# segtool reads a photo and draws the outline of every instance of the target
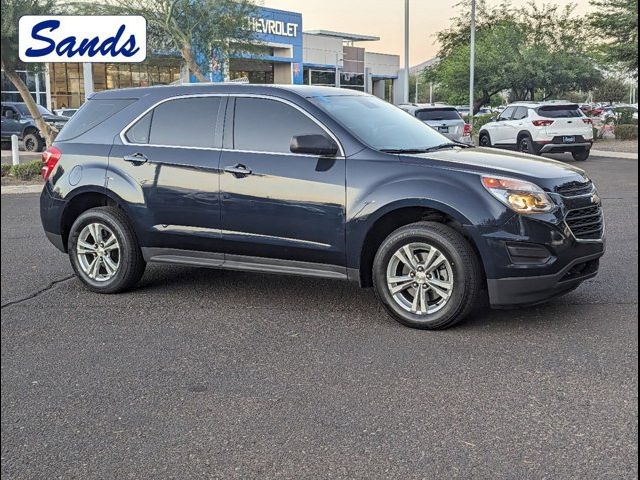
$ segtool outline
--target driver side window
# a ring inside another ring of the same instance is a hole
[[[504,121],[511,120],[511,119],[516,108],[514,107],[509,107],[498,117],[498,121]]]

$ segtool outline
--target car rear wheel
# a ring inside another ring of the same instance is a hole
[[[381,245],[374,260],[373,277],[376,295],[390,315],[403,325],[414,328],[434,330],[448,328],[461,321],[473,310],[479,299],[482,282],[481,269],[477,255],[467,240],[459,233],[448,226],[433,222],[420,222],[397,229]]]
[[[485,147],[489,148],[492,147],[492,143],[490,137],[488,133],[481,133],[479,139],[479,143],[481,147]]]
[[[539,155],[539,151],[536,147],[532,139],[528,136],[524,136],[520,138],[518,145],[519,151],[522,153],[534,155]]]
[[[590,150],[585,148],[580,150],[572,152],[572,155],[575,161],[585,161],[589,158],[590,154]]]
[[[71,228],[69,239],[69,255],[74,271],[89,290],[100,293],[110,294],[124,291],[134,286],[143,275],[146,265],[134,232],[127,218],[122,211],[114,207],[99,207],[87,211],[80,215]]]
[[[44,148],[45,143],[43,138],[36,132],[29,132],[24,135],[23,139],[23,143],[25,151],[32,152],[41,152]]]

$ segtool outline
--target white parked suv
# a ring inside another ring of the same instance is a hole
[[[579,105],[564,102],[526,103],[522,102],[509,105],[496,119],[482,127],[479,133],[479,142],[482,147],[498,147],[516,149],[524,153],[539,155],[545,153],[571,152],[575,160],[583,161],[588,159],[593,143],[593,122],[580,110]]]

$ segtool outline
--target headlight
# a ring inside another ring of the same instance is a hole
[[[546,213],[552,211],[556,206],[548,195],[539,187],[533,183],[517,179],[497,177],[482,177],[483,186],[496,198],[501,202],[518,213],[523,214],[531,214]]]

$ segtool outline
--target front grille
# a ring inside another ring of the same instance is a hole
[[[597,240],[602,239],[604,232],[604,221],[602,207],[601,205],[594,205],[569,211],[566,218],[566,222],[576,238],[580,240]]]
[[[594,193],[594,187],[593,182],[589,181],[590,182],[571,182],[556,188],[556,193],[557,193],[565,197],[574,197],[578,196],[587,195]]]

